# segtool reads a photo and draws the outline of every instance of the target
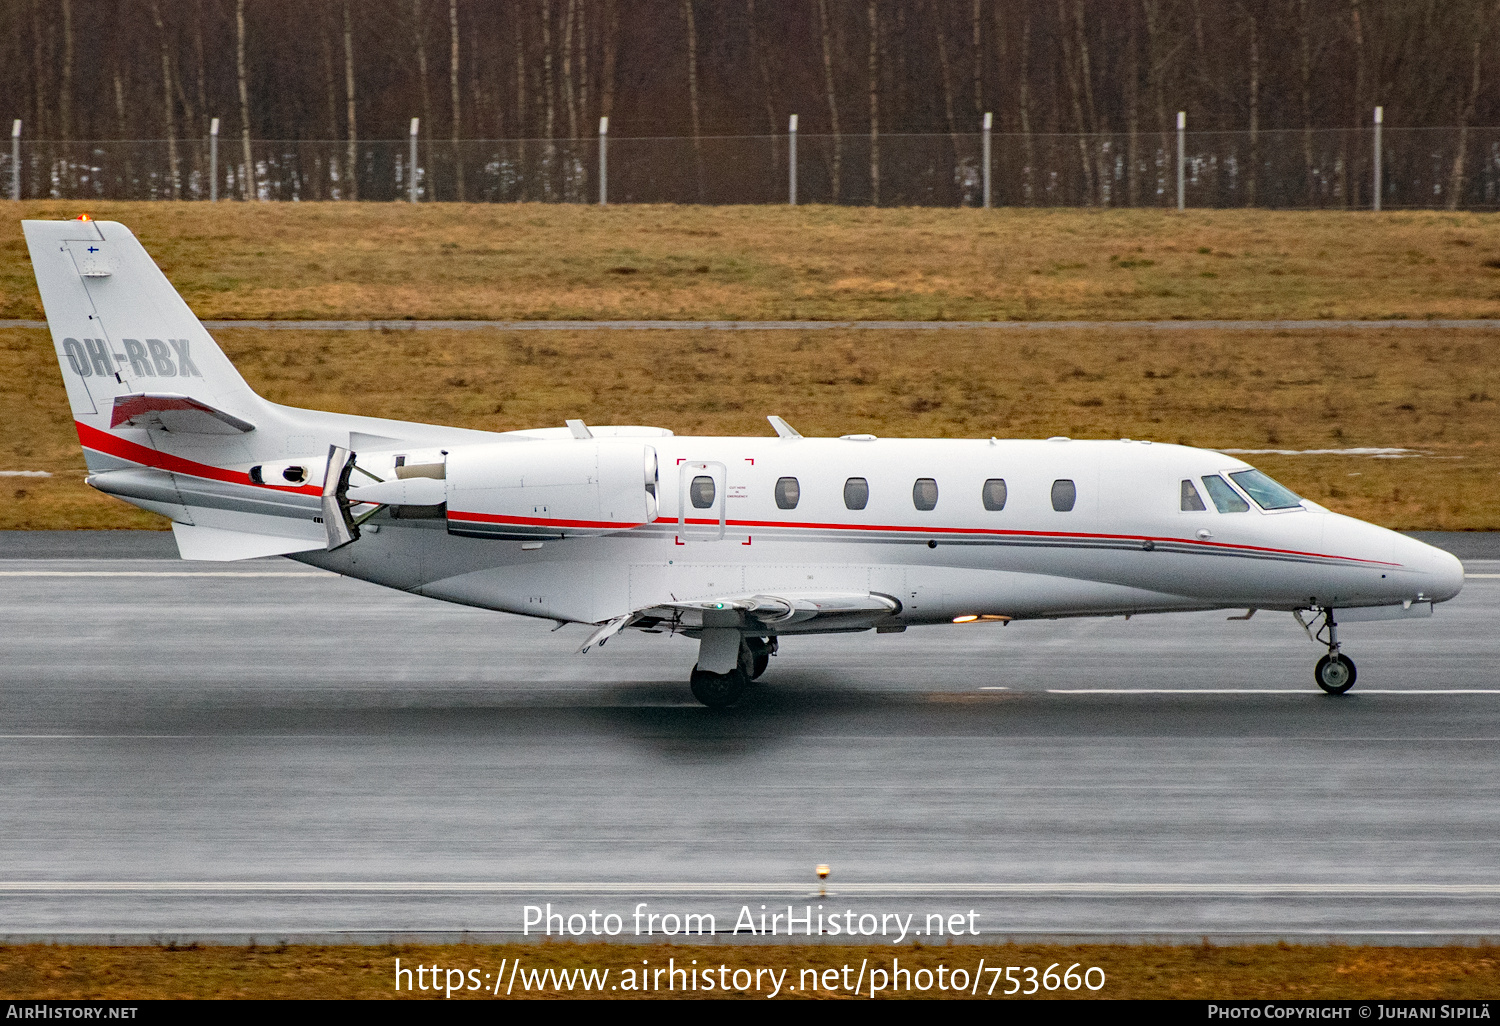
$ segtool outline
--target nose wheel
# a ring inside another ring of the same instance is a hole
[[[1294,616],[1312,641],[1326,646],[1328,652],[1316,664],[1314,674],[1317,685],[1328,694],[1339,695],[1346,693],[1354,686],[1357,678],[1357,671],[1353,661],[1341,653],[1334,610],[1326,607],[1317,611],[1319,618],[1310,624],[1302,619],[1301,611],[1294,611]]]
[[[1337,695],[1343,694],[1352,688],[1357,678],[1357,672],[1354,662],[1340,653],[1331,652],[1319,660],[1315,668],[1315,679],[1319,687],[1327,693]]]

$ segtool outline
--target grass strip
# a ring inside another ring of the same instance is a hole
[[[1036,998],[1193,999],[1490,999],[1500,992],[1500,949],[1489,947],[1436,947],[1065,945],[858,946],[792,945],[716,946],[553,943],[538,945],[476,945],[116,947],[27,945],[0,948],[0,996],[13,999],[394,998],[448,1000],[445,988],[418,989],[415,967],[439,966],[444,983],[458,983],[452,999],[491,999],[531,997],[769,997],[773,983],[764,973],[756,985],[754,970],[783,971],[780,997],[848,999],[862,967],[861,997],[868,997],[874,969],[907,969],[913,980],[876,993],[883,998],[1001,998],[1005,989],[1033,987],[1025,967],[1036,968]],[[1047,990],[1041,984],[1049,966],[1060,976],[1076,963],[1079,974],[1094,965],[1105,971],[1101,989]],[[937,967],[965,971],[967,988],[939,989]],[[586,971],[608,969],[602,989],[585,990]],[[396,989],[396,962],[413,973]],[[1016,985],[1005,981],[1004,967],[1021,967]],[[998,979],[986,968],[974,984],[981,959],[986,967],[1002,967]],[[689,972],[667,988],[673,968]],[[705,972],[714,980],[713,990],[704,986]]]
[[[218,338],[255,389],[272,400],[292,405],[492,430],[558,425],[571,416],[595,423],[656,424],[684,433],[769,435],[765,414],[778,413],[808,436],[862,432],[905,437],[1126,437],[1248,450],[1407,449],[1406,458],[1255,453],[1245,457],[1302,494],[1341,512],[1399,529],[1500,530],[1500,352],[1484,330],[1412,334],[1398,329],[1314,332],[1203,330],[1061,330],[1016,338],[979,330],[714,332],[516,332],[484,331],[381,332],[221,331]],[[85,470],[50,343],[42,330],[0,329],[0,407],[12,412],[0,444],[0,470],[50,472],[51,478],[0,477],[0,529],[165,527],[165,521],[84,487]]]
[[[207,319],[591,319],[1052,320],[1486,318],[1500,316],[1500,219],[1486,213],[1325,211],[870,208],[841,207],[506,204],[205,203],[28,201],[9,207],[17,218],[70,218],[82,211],[129,224],[200,317]],[[43,316],[18,224],[0,238],[0,319]]]

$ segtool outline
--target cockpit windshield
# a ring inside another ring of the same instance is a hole
[[[1300,497],[1259,470],[1252,469],[1230,473],[1229,476],[1260,506],[1267,511],[1301,508],[1301,501]]]
[[[1249,504],[1221,477],[1217,475],[1203,476],[1202,480],[1215,506],[1220,513],[1229,513],[1246,512],[1250,510]]]

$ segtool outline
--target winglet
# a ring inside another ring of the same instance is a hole
[[[779,437],[787,439],[799,439],[803,437],[800,433],[790,426],[781,416],[769,415],[767,418]]]

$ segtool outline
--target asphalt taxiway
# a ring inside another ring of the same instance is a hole
[[[580,657],[584,631],[422,600],[279,560],[207,565],[137,557],[165,539],[100,538],[90,558],[15,558],[63,554],[43,536],[0,541],[0,762],[0,937],[338,938],[518,931],[526,904],[582,913],[660,913],[711,913],[727,932],[742,908],[867,914],[975,914],[981,936],[1267,937],[1424,942],[1500,938],[1500,562],[1470,559],[1465,591],[1426,621],[1350,624],[1340,630],[1360,673],[1355,691],[1335,699],[1315,690],[1310,670],[1319,652],[1284,613],[1229,623],[1224,613],[951,627],[789,641],[739,708],[725,714],[698,707],[685,686],[696,645],[678,637],[629,635]],[[833,867],[821,899],[812,868]]]

